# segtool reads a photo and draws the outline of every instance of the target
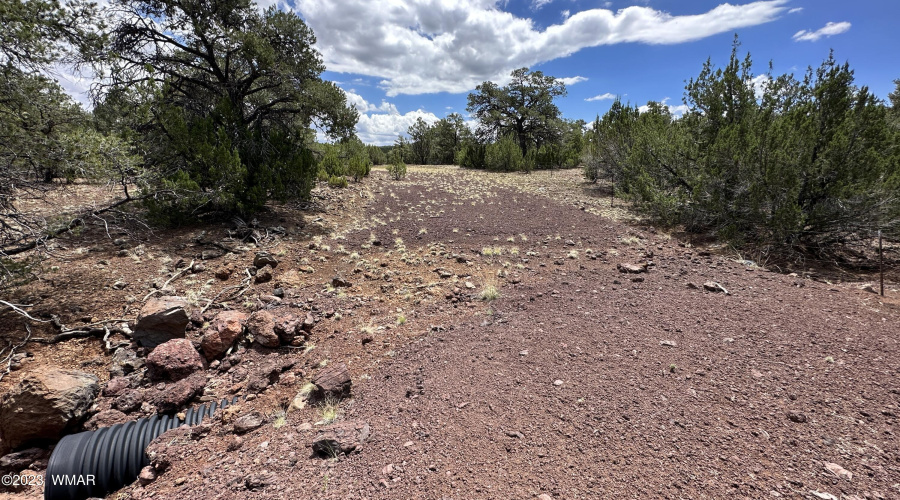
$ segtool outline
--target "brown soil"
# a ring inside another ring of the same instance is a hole
[[[858,288],[859,282],[827,283],[746,266],[731,256],[689,247],[641,222],[580,183],[577,172],[536,173],[530,176],[413,168],[406,181],[391,182],[383,171],[345,191],[322,190],[312,211],[282,207],[260,219],[260,227],[283,226],[288,232],[259,242],[281,260],[272,282],[256,286],[226,305],[243,310],[257,309],[285,272],[310,265],[315,271],[287,284],[286,304],[308,305],[324,319],[314,328],[308,349],[248,350],[241,359],[244,372],[272,357],[296,359],[292,374],[241,406],[241,413],[256,410],[270,418],[268,424],[243,436],[241,449],[228,452],[232,426],[215,418],[209,437],[174,444],[171,467],[149,486],[131,485],[109,498],[490,498],[721,498],[725,497],[854,498],[900,498],[900,294],[891,280],[884,299]],[[81,319],[134,318],[151,280],[171,278],[176,260],[197,260],[202,248],[192,242],[201,230],[221,237],[231,224],[132,237],[127,255],[96,229],[70,239],[46,263],[42,280],[17,290],[16,302],[33,304],[32,315],[59,314],[63,323],[76,326]],[[353,397],[340,402],[340,419],[366,421],[373,434],[359,452],[331,459],[312,457],[310,446],[323,415],[320,404],[287,412],[285,425],[276,427],[273,419],[324,362],[346,362],[354,378]],[[245,241],[245,252],[207,261],[207,271],[173,279],[177,292],[203,305],[225,287],[237,284],[258,247]],[[53,347],[28,344],[36,359],[1,381],[3,391],[38,364],[74,366],[106,378],[107,358],[95,339],[78,339]],[[0,326],[10,339],[22,337],[21,319],[4,312]],[[210,371],[225,396],[244,373]],[[616,264],[653,261],[647,274],[622,274]],[[211,276],[225,262],[239,270],[225,283]],[[354,283],[349,289],[327,287],[335,273]],[[853,474],[849,481],[827,470],[825,463],[837,464]],[[703,290],[706,281],[717,281],[730,295]],[[480,294],[493,285],[500,298],[482,301]],[[111,288],[117,280],[130,283],[123,291]]]

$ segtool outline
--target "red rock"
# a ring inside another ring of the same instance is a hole
[[[204,370],[205,366],[202,358],[189,340],[185,339],[172,339],[158,346],[148,355],[146,363],[148,376],[153,381],[169,380],[178,381],[198,371]]]
[[[623,273],[643,273],[647,272],[648,268],[648,263],[635,264],[625,263],[621,263],[616,266],[618,270]]]
[[[189,322],[189,315],[187,311],[189,305],[184,299],[177,297],[166,297],[164,298],[152,298],[142,307],[137,319],[133,334],[133,338],[143,346],[153,348],[172,339],[185,337],[185,330]]]
[[[252,313],[246,323],[247,330],[253,335],[255,342],[264,347],[275,348],[280,345],[280,340],[274,329],[275,324],[272,314],[267,311],[257,311]]]
[[[330,395],[340,397],[347,395],[351,392],[352,384],[351,378],[347,366],[343,363],[335,363],[323,368],[312,381],[323,395]]]
[[[196,373],[173,384],[168,384],[161,390],[157,389],[152,395],[150,403],[154,404],[159,412],[166,413],[177,411],[185,407],[194,397],[202,392],[206,384],[206,377],[204,373]]]
[[[114,409],[110,409],[99,412],[89,419],[85,424],[85,429],[90,430],[95,430],[104,427],[108,427],[116,424],[128,422],[131,419],[124,413]]]
[[[146,486],[156,480],[157,476],[155,469],[151,466],[148,465],[142,469],[138,477],[139,482],[141,486]]]
[[[243,325],[249,316],[244,313],[236,311],[222,311],[215,316],[209,328],[203,336],[201,340],[201,347],[207,360],[213,360],[223,355],[234,343],[243,331]]]
[[[319,431],[312,445],[314,453],[326,457],[333,457],[342,454],[348,454],[355,451],[359,451],[362,445],[368,438],[370,434],[370,428],[368,424],[364,422],[352,421],[343,421],[334,424],[328,428]]]
[[[129,388],[130,384],[129,380],[123,377],[117,377],[110,379],[102,391],[102,395],[109,397],[116,397]]]
[[[37,368],[0,400],[0,447],[6,450],[13,449],[30,440],[43,438],[58,439],[66,432],[84,420],[99,391],[98,379],[93,375],[79,371],[44,368]]]

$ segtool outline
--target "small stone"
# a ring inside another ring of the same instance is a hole
[[[331,285],[336,288],[347,287],[351,287],[352,283],[345,279],[340,276],[334,276],[331,281]]]
[[[110,380],[103,389],[102,392],[103,395],[109,397],[115,397],[119,395],[127,389],[128,389],[130,382],[129,380],[123,377],[115,377]]]
[[[253,337],[255,342],[264,347],[275,348],[280,345],[280,341],[279,337],[275,331],[275,320],[271,313],[267,311],[257,311],[252,313],[246,322],[246,328]]]
[[[339,397],[349,395],[352,388],[352,381],[346,364],[342,363],[336,363],[326,367],[319,372],[312,381],[323,395],[331,395]]]
[[[254,283],[259,284],[266,283],[272,280],[273,276],[271,267],[266,266],[258,270],[254,278]]]
[[[370,428],[368,424],[364,422],[350,421],[342,421],[334,424],[326,429],[320,430],[312,444],[312,449],[317,455],[329,458],[344,454],[348,454],[355,451],[359,451],[362,445],[368,438],[370,434]]]
[[[204,362],[200,355],[189,340],[181,338],[168,341],[158,346],[151,352],[146,361],[148,378],[153,381],[167,380],[178,381],[196,372],[204,370]]]
[[[538,500],[553,500],[551,496],[547,494],[542,494],[538,496]]]
[[[805,423],[809,420],[805,414],[794,411],[790,411],[787,415],[788,419],[793,422],[798,423]]]
[[[713,281],[708,281],[703,284],[704,289],[711,292],[716,293],[723,293],[726,295],[730,295],[728,291],[718,283]]]
[[[621,263],[617,265],[617,269],[622,273],[629,273],[633,274],[640,273],[644,273],[648,271],[648,263],[635,264],[625,263]]]
[[[273,256],[267,252],[258,252],[255,257],[253,263],[254,267],[260,269],[266,266],[269,266],[273,268],[277,267],[279,261]]]
[[[264,422],[262,415],[258,412],[254,411],[237,419],[234,423],[234,433],[243,434],[252,431],[262,426]]]
[[[659,342],[661,346],[672,347],[677,347],[677,342],[673,340],[663,340]]]
[[[227,446],[227,451],[235,451],[241,448],[243,444],[243,438],[239,436],[232,436],[229,440]]]
[[[555,386],[559,386],[563,385],[564,382],[562,380],[558,379],[553,382],[554,387]]]
[[[201,251],[201,260],[209,260],[218,258],[224,255],[224,251],[220,249],[209,249]]]
[[[839,465],[834,463],[826,462],[822,462],[825,468],[839,478],[844,479],[849,481],[853,479],[853,474]]]
[[[157,476],[155,469],[149,465],[143,468],[140,473],[138,477],[139,482],[141,486],[146,486],[156,480]]]

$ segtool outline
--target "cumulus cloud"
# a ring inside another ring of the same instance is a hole
[[[847,22],[828,22],[825,26],[815,31],[801,30],[793,35],[793,41],[809,41],[813,42],[817,41],[823,37],[829,37],[847,32],[851,27],[851,23]]]
[[[499,9],[497,0],[386,0],[382,3],[363,0],[296,0],[294,7],[314,30],[328,70],[377,77],[388,96],[442,92],[465,93],[487,79],[504,85],[511,70],[568,56],[585,48],[623,43],[674,44],[698,40],[717,34],[772,21],[785,12],[788,0],[761,0],[739,5],[724,3],[704,13],[677,16],[645,6],[632,6],[616,11],[597,8],[574,13],[559,24],[539,30],[531,19],[521,18]]]
[[[588,78],[580,76],[573,77],[569,77],[559,78],[559,80],[567,86],[568,86],[583,82],[588,80]]]
[[[345,91],[344,92],[347,98],[347,103],[353,106],[358,110],[360,114],[372,112],[398,113],[397,107],[393,104],[383,100],[381,104],[377,106],[368,102],[361,96],[351,91]]]
[[[672,116],[676,117],[680,117],[689,110],[688,106],[684,104],[676,105],[671,105],[667,104],[671,97],[666,97],[660,101],[661,104],[666,105],[668,109]],[[643,105],[638,108],[640,113],[644,113],[649,110],[649,106]]]
[[[607,100],[612,100],[616,99],[617,95],[610,93],[606,93],[587,98],[584,100],[589,102]]]
[[[440,120],[437,116],[421,109],[401,114],[395,105],[386,101],[377,106],[368,102],[361,96],[352,91],[345,91],[348,103],[356,107],[360,114],[356,129],[357,136],[366,144],[385,145],[393,144],[399,135],[406,135],[408,128],[421,118],[430,124]]]
[[[757,99],[761,99],[763,96],[767,85],[770,83],[771,79],[767,74],[760,74],[755,77],[750,81],[753,86],[755,95]]]

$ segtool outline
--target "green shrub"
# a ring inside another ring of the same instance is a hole
[[[354,182],[359,182],[364,177],[369,175],[371,167],[370,158],[365,154],[356,154],[349,159],[348,166],[348,174],[353,177]]]
[[[505,136],[498,141],[487,146],[485,154],[485,163],[488,170],[503,171],[507,172],[525,170],[525,162],[520,147],[512,136]]]
[[[467,141],[456,154],[455,160],[456,164],[464,168],[481,169],[486,168],[485,159],[486,147],[473,141]]]
[[[348,182],[346,177],[342,176],[332,175],[329,179],[328,183],[330,187],[335,188],[344,188],[348,186]]]
[[[393,179],[398,181],[403,179],[406,175],[407,171],[407,167],[405,163],[401,162],[397,162],[388,166],[388,172]]]
[[[339,156],[337,148],[332,146],[326,146],[326,152],[318,167],[327,174],[329,178],[333,176],[342,176],[347,175],[347,168],[345,164]]]

